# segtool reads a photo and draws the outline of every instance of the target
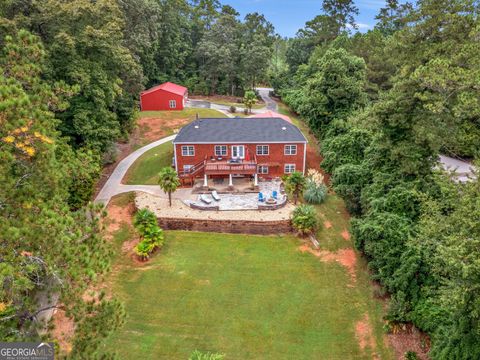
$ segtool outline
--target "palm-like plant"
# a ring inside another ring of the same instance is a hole
[[[168,194],[169,201],[169,205],[172,205],[171,199],[171,195],[180,185],[180,180],[177,173],[173,168],[169,167],[165,167],[160,171],[159,176],[159,186],[164,192]]]
[[[250,112],[251,114],[251,110],[253,106],[254,105],[255,105],[257,101],[257,97],[254,91],[250,90],[249,90],[245,92],[245,93],[243,101],[246,108],[248,110],[247,113]]]
[[[296,206],[298,199],[298,197],[302,194],[305,187],[306,181],[305,177],[304,176],[301,172],[295,171],[286,178],[286,182],[285,186],[287,191],[293,195],[294,199],[294,203]]]
[[[139,242],[135,248],[135,251],[138,256],[144,261],[148,259],[150,254],[154,249],[154,247],[150,242],[143,240]]]
[[[134,224],[137,229],[142,233],[144,232],[147,227],[151,224],[156,224],[157,220],[155,214],[151,211],[147,209],[143,208],[145,209],[139,209],[136,213],[134,219]]]

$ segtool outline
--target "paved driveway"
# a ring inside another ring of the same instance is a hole
[[[268,110],[277,112],[278,110],[278,106],[276,102],[270,97],[270,92],[274,90],[271,88],[256,88],[256,89],[263,100],[266,104],[266,109]]]
[[[171,135],[173,136],[166,137],[151,143],[135,151],[129,155],[119,163],[95,199],[95,203],[102,203],[107,206],[112,197],[118,194],[130,191],[145,191],[156,195],[160,195],[163,193],[158,186],[151,186],[147,187],[140,185],[122,185],[121,182],[131,165],[142,155],[149,150],[155,147],[175,139],[176,135]]]

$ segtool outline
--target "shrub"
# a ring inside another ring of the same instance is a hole
[[[216,353],[204,352],[198,351],[200,350],[196,350],[190,355],[189,360],[220,360],[224,359],[224,355]]]
[[[305,186],[304,197],[305,201],[312,204],[320,204],[325,200],[328,190],[327,186],[324,183],[324,176],[318,171],[314,169],[309,169],[307,175],[306,188]]]
[[[142,235],[146,232],[146,228],[152,225],[152,224],[156,224],[157,220],[155,214],[151,211],[147,209],[139,209],[135,215],[134,220],[134,225],[137,229]]]
[[[419,359],[416,353],[417,352],[411,351],[407,351],[404,356],[405,358],[405,360],[417,360]]]
[[[235,106],[231,105],[233,106],[230,106],[230,112],[232,113],[236,113],[237,110]]]
[[[301,235],[308,235],[313,233],[317,230],[318,226],[318,220],[316,211],[314,207],[310,205],[303,204],[299,206],[294,210],[293,215],[292,222],[293,226],[297,232]]]
[[[285,183],[285,187],[288,193],[292,194],[294,199],[294,203],[296,204],[299,197],[302,196],[306,182],[306,180],[304,176],[301,172],[295,171],[286,178]]]
[[[163,230],[158,225],[156,217],[154,213],[147,209],[140,209],[135,215],[134,220],[134,224],[143,239],[139,243],[135,248],[136,254],[143,260],[147,260],[150,254],[158,248],[162,247],[164,243],[164,237]]]
[[[102,158],[102,163],[103,165],[107,165],[112,164],[116,162],[120,153],[120,151],[115,143],[110,143],[104,152]]]

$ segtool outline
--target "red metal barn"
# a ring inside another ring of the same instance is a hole
[[[140,96],[141,110],[144,111],[177,110],[183,110],[188,99],[188,88],[169,82],[164,83],[142,92]]]

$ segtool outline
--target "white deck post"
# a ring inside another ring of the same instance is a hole
[[[207,174],[204,174],[204,187],[208,187],[208,178]]]
[[[255,187],[258,186],[258,176],[256,172],[254,175],[254,185]]]
[[[232,174],[229,174],[229,186],[232,187],[233,185],[233,178]]]

